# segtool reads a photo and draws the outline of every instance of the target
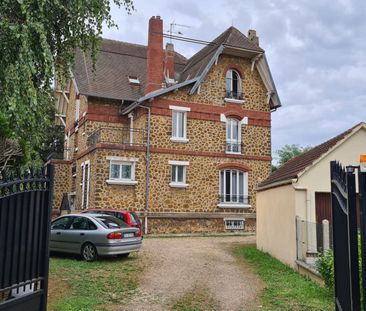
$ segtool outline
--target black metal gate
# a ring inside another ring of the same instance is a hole
[[[366,232],[366,173],[360,172],[359,167],[351,166],[344,168],[337,162],[331,161],[331,178],[333,229],[334,257],[335,292],[336,310],[350,310],[355,311],[362,310],[366,310],[366,258],[365,254]],[[363,307],[361,310],[360,293],[360,279],[359,262],[358,245],[359,245],[357,221],[356,170],[358,172],[360,207],[362,257],[363,283]]]
[[[49,165],[46,170],[38,171],[29,170],[21,175],[19,171],[14,174],[7,174],[3,172],[0,181],[0,310],[23,311],[47,311],[47,298],[49,255],[48,247],[50,227],[53,167]]]

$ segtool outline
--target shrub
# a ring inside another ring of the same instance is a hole
[[[333,250],[329,250],[322,253],[321,254],[316,262],[316,266],[317,270],[320,274],[324,281],[325,285],[328,289],[333,290],[334,286],[334,273],[333,254]]]

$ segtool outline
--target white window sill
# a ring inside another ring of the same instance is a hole
[[[188,143],[189,139],[186,138],[172,137],[170,139],[171,142],[184,143]]]
[[[220,208],[251,208],[252,206],[250,204],[236,203],[219,203],[217,206]]]
[[[225,154],[229,154],[240,155],[242,154],[241,151],[239,152],[225,151]]]
[[[189,186],[188,184],[184,183],[176,183],[172,182],[168,184],[170,185],[168,186],[175,188],[185,188]]]
[[[242,104],[246,101],[244,99],[240,100],[241,99],[228,98],[224,98],[224,101],[230,103]]]
[[[106,181],[108,183],[106,184],[117,185],[135,185],[139,182],[131,180],[112,180],[110,179]]]

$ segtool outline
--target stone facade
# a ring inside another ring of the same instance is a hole
[[[136,108],[130,116],[121,116],[118,102],[80,96],[80,118],[76,129],[75,124],[75,88],[70,89],[70,101],[67,116],[67,131],[70,135],[69,142],[69,158],[72,162],[67,169],[63,166],[57,169],[56,198],[53,208],[58,208],[60,192],[69,191],[75,193],[75,208],[80,209],[82,205],[83,164],[90,163],[89,192],[83,194],[88,196],[88,207],[128,209],[138,211],[142,215],[148,215],[148,233],[225,232],[224,218],[245,218],[245,231],[255,231],[255,189],[259,182],[267,178],[271,171],[271,119],[266,89],[256,69],[251,70],[251,60],[222,54],[206,77],[198,92],[193,95],[188,95],[189,87],[184,87],[174,92],[168,93],[145,104],[151,111],[149,186],[148,212],[145,210],[146,202],[146,147],[148,116],[146,109]],[[250,207],[242,208],[219,207],[219,187],[220,171],[222,167],[243,168],[248,174],[248,194],[250,198]],[[112,158],[133,159],[135,164],[135,184],[124,185],[108,183],[110,175],[110,162]],[[246,120],[241,127],[242,152],[238,154],[229,154],[225,152],[226,133],[226,118],[234,118],[238,120]],[[184,143],[172,142],[172,111],[169,106],[188,107],[187,118],[187,141]],[[234,69],[241,74],[241,82],[244,95],[244,103],[229,103],[225,100],[226,82],[225,77],[227,69]],[[186,188],[176,188],[171,186],[171,166],[168,161],[187,161],[186,172]],[[133,135],[132,144],[128,131],[124,133],[123,128],[129,128],[133,113],[133,128],[138,129]],[[71,166],[76,166],[76,177],[71,176]],[[169,217],[158,217],[169,213]]]

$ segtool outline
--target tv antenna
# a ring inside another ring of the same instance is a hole
[[[184,34],[180,31],[175,29],[178,27],[179,28],[190,28],[191,26],[175,23],[175,21],[171,22],[173,23],[170,23],[170,27],[168,31],[170,39],[170,43],[172,43],[172,35],[175,34],[182,35]]]

